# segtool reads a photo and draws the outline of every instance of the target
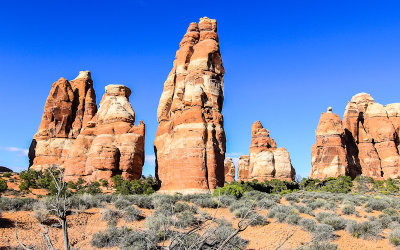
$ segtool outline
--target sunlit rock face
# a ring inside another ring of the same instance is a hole
[[[251,131],[252,139],[248,156],[241,156],[239,159],[239,181],[251,181],[255,179],[262,182],[266,180],[276,179],[292,181],[295,177],[295,171],[292,165],[288,151],[284,148],[278,148],[275,140],[271,138],[268,131],[262,125],[260,121],[256,121],[252,126],[252,133]]]
[[[341,119],[337,114],[333,113],[330,107],[327,112],[322,114],[315,134],[317,139],[316,144],[312,148],[312,167],[310,177],[313,178],[323,179],[329,177],[335,177],[348,174],[345,141],[345,134]]]
[[[367,93],[360,93],[352,97],[348,103],[345,110],[342,127],[345,133],[341,135],[342,146],[345,150],[346,161],[343,161],[343,152],[338,153],[341,165],[346,170],[340,175],[348,175],[354,178],[359,175],[367,176],[377,179],[395,178],[399,176],[400,160],[399,151],[400,103],[389,104],[385,106],[375,102],[373,98]],[[313,152],[313,170],[315,165],[321,171],[325,171],[323,165],[324,158],[315,158]],[[317,135],[317,143],[322,150],[330,147],[327,143],[319,143]],[[317,176],[312,171],[311,176]],[[326,177],[333,176],[331,172]]]
[[[144,161],[144,146],[145,126],[142,121],[135,127],[135,114],[129,101],[131,91],[128,87],[121,85],[106,85],[106,91],[97,110],[96,98],[90,73],[86,71],[80,73],[78,77],[70,82],[63,78],[54,83],[46,102],[44,115],[38,132],[34,137],[30,150],[31,169],[42,170],[57,165],[65,169],[65,180],[75,180],[81,177],[89,181],[95,181],[101,179],[108,179],[117,174],[121,174],[124,179],[136,179],[140,178]]]
[[[225,178],[225,182],[234,182],[235,180],[235,174],[236,170],[235,169],[235,165],[232,159],[233,158],[227,158],[225,159],[224,168]]]
[[[224,84],[223,80],[224,72],[218,39],[216,19],[200,18],[200,23],[191,23],[181,42],[174,61],[173,67],[164,84],[164,89],[158,106],[157,115],[159,124],[155,140],[156,166],[156,175],[161,183],[160,191],[172,193],[176,192],[185,193],[208,192],[224,184],[224,165],[226,142],[222,112],[224,96]]]
[[[89,71],[81,71],[78,77],[73,80],[69,81],[64,78],[61,78],[53,84],[46,102],[42,119],[38,131],[34,136],[29,152],[30,164],[30,169],[41,170],[46,169],[54,164],[61,165],[63,164],[70,148],[73,142],[80,132],[94,116],[97,110],[96,97],[93,87],[93,82]]]

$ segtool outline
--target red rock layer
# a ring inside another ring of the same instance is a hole
[[[156,166],[156,176],[160,179],[162,192],[179,192],[183,193],[206,192],[224,184],[224,164],[226,139],[223,124],[222,108],[224,96],[223,79],[224,72],[218,40],[216,20],[205,18],[200,19],[199,24],[191,23],[181,42],[174,61],[172,69],[165,82],[157,113],[159,124],[155,140]]]
[[[136,179],[140,178],[144,161],[144,140],[145,126],[142,121],[137,128],[134,124],[135,120],[135,114],[129,102],[130,89],[121,85],[108,85],[105,93],[100,103],[99,110],[97,110],[96,98],[90,72],[84,71],[75,79],[71,81],[62,78],[53,84],[50,94],[46,102],[44,113],[38,132],[34,137],[29,154],[31,164],[30,168],[37,170],[43,170],[56,165],[65,168],[65,180],[75,180],[80,177],[92,181],[102,179],[108,179],[117,174],[121,174],[126,179]]]
[[[316,144],[312,148],[312,167],[310,177],[313,178],[323,179],[329,177],[335,177],[348,174],[347,164],[345,139],[345,134],[341,119],[337,114],[332,113],[332,109],[329,107],[327,112],[322,114],[317,129],[315,133],[317,140]]]
[[[93,82],[89,71],[82,71],[77,78],[71,81],[61,78],[53,84],[46,102],[41,122],[38,131],[34,137],[29,150],[30,168],[37,170],[46,169],[54,164],[62,165],[74,140],[95,114],[97,109],[96,98],[93,86]]]
[[[262,125],[260,121],[256,121],[252,126],[252,139],[249,152],[249,156],[242,156],[239,160],[239,181],[250,181],[256,179],[262,182],[265,180],[278,179],[292,181],[295,177],[295,171],[292,165],[288,151],[283,148],[277,148],[276,142],[271,138],[268,131]]]
[[[342,159],[340,164],[344,165],[346,170],[340,174],[345,174],[354,178],[359,175],[367,176],[377,179],[396,178],[400,175],[399,136],[400,118],[399,120],[400,104],[390,104],[385,107],[378,103],[377,104],[369,94],[361,93],[352,97],[346,108],[343,120],[344,135],[341,135],[342,144],[344,143],[345,152],[336,152],[340,159],[347,158],[345,163]],[[325,171],[326,166],[322,160],[316,157],[312,164],[312,168],[318,172]],[[329,144],[319,143],[319,148],[328,148]],[[318,177],[312,170],[311,177]],[[314,158],[314,145],[312,154]],[[333,176],[329,173],[326,177]]]
[[[236,172],[234,163],[232,159],[233,158],[227,158],[225,159],[224,168],[225,178],[225,182],[234,182],[235,180],[235,172]]]

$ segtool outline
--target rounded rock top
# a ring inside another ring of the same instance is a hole
[[[87,78],[91,79],[91,72],[89,71],[80,71],[79,74],[74,80],[83,78]]]
[[[110,84],[105,87],[105,91],[107,95],[118,96],[122,96],[129,97],[131,94],[131,89],[128,87],[124,85]]]
[[[328,107],[327,110],[328,113],[332,113],[333,109],[332,107]]]

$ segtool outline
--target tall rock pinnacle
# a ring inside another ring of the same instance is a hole
[[[199,24],[191,23],[179,46],[172,69],[164,84],[164,89],[160,99],[157,115],[159,124],[155,140],[156,166],[156,174],[161,183],[161,191],[189,193],[198,192],[206,192],[224,184],[224,170],[225,148],[226,141],[223,123],[222,109],[224,97],[224,86],[223,82],[224,70],[218,40],[216,20],[205,17],[200,19]]]

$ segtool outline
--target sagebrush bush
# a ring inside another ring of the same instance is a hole
[[[128,222],[139,220],[141,220],[145,218],[143,215],[142,211],[134,207],[130,206],[123,209],[123,219]]]
[[[387,215],[390,216],[398,216],[399,214],[397,210],[393,208],[385,208],[382,212]]]
[[[378,199],[371,199],[366,203],[365,207],[368,208],[373,209],[371,210],[381,211],[391,206],[390,205],[386,200]]]
[[[291,193],[284,195],[284,198],[288,201],[289,201],[299,202],[299,195],[295,193]]]
[[[45,205],[45,201],[41,201],[39,202],[38,202],[33,205],[34,217],[41,223],[42,223],[48,220],[49,216],[50,216],[50,212],[46,204]]]
[[[341,212],[346,215],[349,215],[356,214],[356,210],[354,205],[350,204],[346,204],[341,207]]]
[[[312,209],[306,206],[300,205],[296,205],[298,204],[294,205],[294,209],[295,207],[298,211],[300,213],[308,214],[314,216],[314,213]]]
[[[276,205],[276,202],[274,200],[266,198],[265,198],[261,199],[261,200],[257,202],[257,207],[261,209],[268,209]]]
[[[351,221],[352,222],[349,222],[346,228],[347,231],[352,235],[357,238],[369,239],[373,239],[377,237],[382,230],[380,222],[372,221],[373,222],[367,221],[359,223]]]
[[[4,179],[0,178],[0,192],[6,191],[8,187],[7,185],[7,181]]]
[[[399,246],[400,244],[400,227],[397,227],[393,229],[389,236],[389,239],[392,244],[396,246]]]
[[[176,220],[176,225],[183,228],[186,228],[193,225],[197,223],[197,221],[194,213],[188,210],[181,212],[176,215],[177,221]]]
[[[257,213],[254,213],[250,215],[249,220],[249,225],[254,226],[260,226],[267,225],[269,223],[265,217]]]
[[[299,225],[305,230],[309,232],[314,232],[317,224],[316,223],[313,219],[309,218],[303,218],[299,220],[298,225]]]
[[[347,224],[347,220],[346,220],[343,218],[335,215],[333,216],[328,216],[323,219],[322,218],[322,223],[332,226],[334,229],[335,230],[341,230],[346,228]]]
[[[290,214],[288,217],[287,215],[286,222],[293,225],[297,225],[301,219],[301,216],[299,214],[295,213],[294,214]]]
[[[158,241],[154,238],[154,236],[150,234],[146,231],[144,230],[140,230],[142,231],[131,231],[126,234],[122,239],[119,245],[120,249],[134,250],[151,249],[156,249]]]
[[[7,211],[32,211],[33,209],[33,205],[38,202],[37,200],[29,198],[12,198],[0,197],[0,210]]]
[[[322,241],[329,240],[333,239],[334,235],[334,229],[332,226],[325,224],[318,224],[313,232],[314,236],[314,240],[318,241]]]
[[[219,205],[217,201],[209,197],[210,198],[201,199],[197,199],[193,200],[193,203],[203,208],[217,208]]]
[[[106,209],[101,212],[102,214],[102,220],[106,221],[110,221],[110,220],[122,218],[122,213],[118,210],[113,210],[108,208]]]
[[[311,245],[305,246],[298,249],[303,250],[337,250],[338,248],[339,247],[335,244],[330,243],[328,242],[322,241],[318,241],[314,240]]]
[[[129,200],[122,198],[120,198],[113,202],[115,208],[119,209],[120,210],[124,209],[131,206],[132,204]]]
[[[108,247],[114,247],[119,246],[122,240],[131,230],[130,228],[124,227],[119,228],[115,227],[108,227],[105,231],[94,233],[91,240],[91,245],[95,247],[101,248]]]

